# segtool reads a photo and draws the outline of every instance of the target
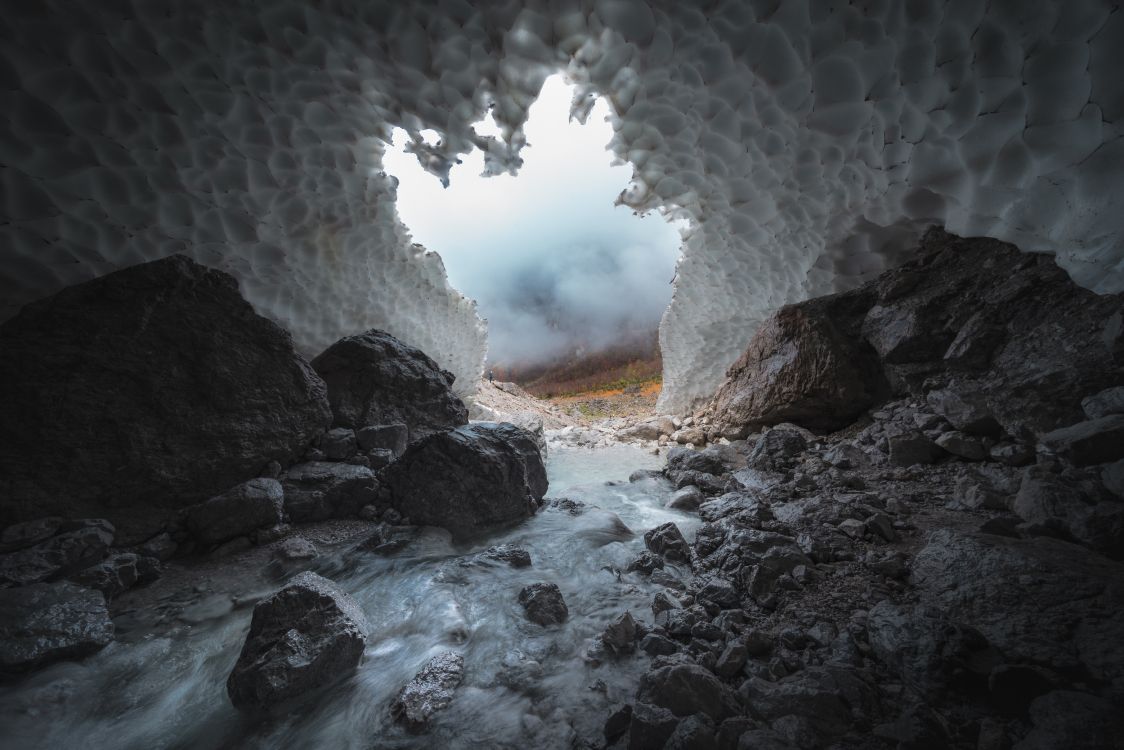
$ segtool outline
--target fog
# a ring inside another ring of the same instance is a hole
[[[421,168],[415,157],[401,149],[408,137],[400,130],[384,159],[385,170],[399,179],[397,210],[416,241],[442,256],[452,285],[478,302],[480,314],[489,322],[489,362],[533,364],[580,349],[594,350],[637,333],[654,331],[671,297],[671,282],[680,245],[680,229],[655,213],[643,216],[613,202],[632,178],[629,166],[612,166],[606,146],[612,135],[606,102],[598,101],[584,126],[568,119],[572,92],[559,75],[548,79],[538,100],[532,105],[525,130],[528,142],[518,176],[485,176],[481,152],[473,152],[451,171],[448,189]],[[490,117],[476,128],[484,135],[496,132]]]

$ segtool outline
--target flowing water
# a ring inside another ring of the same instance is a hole
[[[672,519],[691,537],[698,520],[663,507],[671,489],[660,480],[624,481],[632,470],[659,466],[663,461],[634,447],[618,446],[593,450],[552,446],[547,464],[551,487],[548,496],[579,500],[589,508],[579,515],[549,508],[518,527],[466,545],[452,545],[446,532],[427,530],[415,544],[390,558],[356,552],[346,545],[317,560],[312,569],[336,581],[357,600],[373,624],[364,658],[356,674],[268,719],[251,719],[231,708],[224,682],[238,657],[255,601],[278,587],[261,572],[247,571],[215,584],[170,595],[157,607],[118,616],[118,641],[83,662],[59,663],[19,682],[0,687],[0,748],[39,748],[566,748],[583,739],[598,739],[610,705],[630,701],[647,658],[639,656],[599,663],[583,657],[609,621],[625,610],[650,621],[649,603],[658,587],[623,569],[643,550],[643,531]],[[436,717],[428,734],[410,735],[392,722],[388,708],[398,691],[430,657],[450,649],[465,655],[465,679],[452,704]],[[516,597],[523,586],[540,581],[554,582],[561,588],[571,615],[564,625],[545,628],[527,622]],[[533,567],[520,569],[494,564],[465,564],[472,554],[499,542],[516,544],[530,551]],[[622,535],[617,517],[634,533]]]

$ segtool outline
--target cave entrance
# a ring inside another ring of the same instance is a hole
[[[447,189],[402,148],[409,137],[398,129],[384,159],[384,169],[399,180],[397,203],[399,215],[415,241],[442,256],[451,285],[475,301],[489,328],[489,354],[485,369],[498,379],[516,381],[540,397],[607,387],[654,386],[661,373],[657,328],[669,301],[684,225],[657,214],[639,215],[626,206],[613,204],[632,177],[631,169],[606,151],[613,134],[607,102],[598,100],[584,124],[569,118],[574,89],[558,74],[547,79],[537,100],[531,105],[524,129],[527,141],[518,175],[484,176],[484,153],[474,150],[453,167]],[[500,134],[491,114],[475,126],[480,136]],[[437,139],[437,133],[423,131],[423,137]]]

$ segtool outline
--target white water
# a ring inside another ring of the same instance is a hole
[[[612,704],[629,701],[648,658],[638,655],[596,666],[584,662],[581,654],[612,618],[628,609],[641,620],[651,621],[650,602],[658,587],[635,575],[618,575],[643,549],[643,531],[672,519],[691,537],[698,520],[662,507],[671,490],[653,479],[631,484],[624,481],[633,469],[658,467],[663,460],[625,445],[593,450],[552,446],[548,462],[550,497],[568,497],[596,507],[579,516],[547,510],[514,529],[466,547],[453,547],[444,532],[433,530],[408,549],[388,559],[341,549],[319,560],[312,568],[336,581],[357,599],[372,622],[372,635],[357,673],[279,716],[255,720],[240,715],[229,703],[224,684],[241,648],[255,600],[277,588],[256,570],[232,578],[233,610],[228,596],[179,591],[157,609],[118,616],[119,641],[82,662],[61,663],[0,689],[0,747],[9,748],[375,748],[567,748],[580,739],[599,740],[603,723]],[[432,655],[453,648],[465,656],[466,677],[451,706],[437,716],[428,734],[411,736],[391,722],[388,708],[396,693]],[[545,629],[526,621],[516,598],[521,587],[540,580],[559,584],[571,613],[564,625]],[[461,566],[457,560],[495,543],[519,544],[530,552],[533,566],[519,571],[505,566]],[[636,534],[622,541],[611,532],[613,512]]]

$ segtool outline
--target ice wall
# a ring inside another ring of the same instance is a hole
[[[347,0],[199,3],[17,3],[0,17],[0,90],[4,111],[0,288],[6,317],[23,302],[117,267],[179,251],[236,274],[253,305],[291,329],[301,346],[312,353],[344,334],[375,324],[427,350],[466,386],[479,372],[485,338],[471,304],[448,287],[438,259],[413,247],[393,212],[393,186],[378,171],[388,126],[437,130],[444,138],[436,146],[414,143],[420,160],[437,175],[472,146],[485,149],[492,170],[516,169],[526,110],[547,74],[562,67],[590,93],[607,95],[615,113],[614,151],[637,170],[621,201],[686,217],[693,225],[661,332],[665,363],[664,410],[682,410],[710,394],[762,319],[781,304],[855,285],[900,260],[922,227],[939,222],[955,233],[999,237],[1031,251],[1052,252],[1078,282],[1100,291],[1124,289],[1124,76],[1124,11],[1108,0],[941,0],[658,2],[636,0],[382,3]],[[491,104],[505,138],[478,138],[468,126]]]

